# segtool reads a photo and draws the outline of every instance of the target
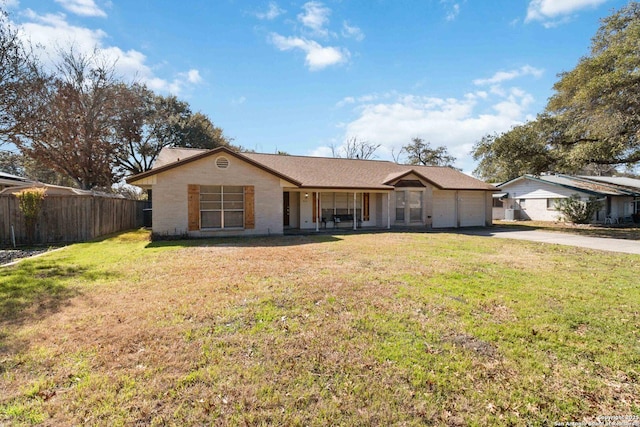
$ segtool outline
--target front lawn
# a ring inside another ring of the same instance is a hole
[[[592,237],[613,238],[631,240],[640,240],[640,226],[634,223],[614,224],[577,224],[555,221],[512,221],[494,220],[493,224],[497,226],[525,230],[536,229],[546,231],[552,231],[568,233]]]
[[[638,287],[639,256],[607,253],[553,245],[441,233],[394,233],[329,236],[304,236],[149,243],[147,231],[136,231],[93,243],[80,244],[0,270],[0,425],[449,425],[543,425],[594,420],[599,416],[640,415],[640,293]]]

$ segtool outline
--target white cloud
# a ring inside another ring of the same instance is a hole
[[[392,152],[396,153],[414,137],[420,137],[434,146],[444,145],[458,160],[456,165],[469,173],[475,168],[470,152],[474,144],[486,134],[508,130],[512,126],[530,119],[529,109],[534,101],[530,93],[518,88],[506,88],[502,95],[479,91],[465,94],[459,98],[444,98],[393,93],[369,96],[370,101],[364,101],[365,97],[346,97],[341,102],[341,106],[351,106],[357,115],[355,119],[342,126],[344,139],[355,136],[374,144],[382,144],[377,153],[379,158],[392,160]],[[328,147],[319,147],[314,153],[325,154]]]
[[[364,38],[364,34],[360,28],[356,26],[350,26],[347,21],[344,21],[343,24],[342,32],[342,36],[346,38],[353,38],[358,41],[362,41]]]
[[[286,37],[272,32],[270,40],[276,47],[282,51],[296,49],[300,49],[306,53],[305,61],[308,67],[312,71],[319,70],[329,66],[339,64],[344,62],[348,59],[350,54],[348,50],[336,47],[325,47],[312,40],[296,37]]]
[[[333,153],[331,147],[327,146],[321,146],[311,150],[308,154],[309,156],[318,157],[333,157]]]
[[[381,94],[377,93],[369,94],[356,97],[349,96],[344,98],[336,103],[336,107],[340,108],[350,104],[357,104],[370,103],[377,100],[386,99],[392,99],[398,97],[398,93],[394,91],[391,91],[386,93]]]
[[[533,76],[537,78],[543,74],[544,70],[533,67],[529,65],[525,65],[518,69],[507,71],[500,71],[495,73],[492,77],[484,79],[477,79],[472,82],[476,85],[487,85],[496,84],[515,79],[521,77],[529,75]]]
[[[61,47],[73,44],[74,48],[81,52],[89,52],[96,46],[100,46],[107,35],[105,32],[99,29],[93,30],[88,28],[70,25],[67,21],[65,14],[53,14],[39,15],[28,8],[24,14],[28,21],[18,26],[24,37],[29,40],[45,54],[52,55]]]
[[[323,5],[322,2],[312,1],[306,3],[303,5],[304,13],[300,13],[298,16],[298,20],[306,27],[310,28],[317,35],[324,37],[328,36],[328,30],[324,27],[329,21],[329,15],[331,14],[331,10]]]
[[[455,19],[458,15],[460,11],[460,7],[459,4],[454,4],[449,12],[446,17],[446,20],[449,21],[455,20]]]
[[[22,24],[14,24],[19,30],[22,38],[28,40],[36,47],[36,51],[43,61],[51,67],[59,61],[59,49],[67,50],[71,45],[76,53],[90,55],[98,48],[102,57],[109,63],[115,63],[115,72],[119,77],[135,80],[148,85],[152,90],[171,93],[177,95],[187,87],[201,83],[202,79],[198,70],[192,69],[185,72],[178,72],[173,79],[166,79],[159,77],[147,63],[147,58],[143,53],[132,49],[126,51],[116,46],[106,46],[104,42],[108,38],[108,34],[100,29],[92,29],[68,24],[65,14],[53,14],[39,15],[28,8],[23,15],[27,19]]]
[[[273,1],[269,3],[267,11],[263,12],[258,12],[254,14],[258,19],[265,20],[272,20],[276,18],[286,12],[277,5],[277,3]]]
[[[460,4],[458,3],[453,2],[450,0],[441,0],[440,3],[445,5],[446,13],[445,19],[448,21],[452,21],[456,19],[460,12]]]
[[[569,18],[565,15],[570,15],[582,9],[589,8],[595,8],[608,0],[531,0],[529,4],[526,17],[525,22],[536,20],[545,22],[546,27],[554,26],[567,21]],[[553,21],[551,20],[559,18],[559,20]]]
[[[244,96],[239,96],[241,97],[234,98],[231,100],[231,104],[235,106],[241,105],[245,103],[246,101],[246,97]]]
[[[336,107],[340,108],[345,106],[348,105],[353,104],[356,102],[356,98],[352,97],[353,96],[350,96],[346,97],[336,103]]]
[[[347,62],[352,54],[347,48],[339,46],[326,46],[316,40],[322,39],[326,40],[330,36],[332,40],[342,38],[352,38],[358,41],[364,40],[364,34],[359,27],[351,25],[345,19],[340,34],[327,28],[332,10],[319,1],[308,1],[302,5],[303,12],[297,15],[297,21],[303,25],[294,24],[295,35],[285,36],[272,32],[267,39],[277,48],[282,51],[301,50],[305,53],[305,62],[309,70],[314,71],[323,69],[329,66]]]
[[[75,14],[83,16],[101,17],[105,17],[108,15],[95,4],[94,0],[54,0],[58,3],[65,9]]]
[[[452,21],[456,19],[460,13],[460,4],[458,3],[448,4],[451,2],[443,0],[441,3],[445,3],[447,7],[447,14],[444,18],[448,21]]]
[[[189,83],[196,84],[201,83],[203,80],[198,70],[194,69],[190,69],[188,72],[184,73],[180,73],[179,75],[186,78],[186,79]]]
[[[19,0],[0,0],[0,7],[2,7],[6,10],[16,8],[19,6]]]

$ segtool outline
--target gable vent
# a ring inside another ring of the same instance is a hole
[[[228,168],[229,164],[229,160],[225,157],[218,157],[215,162],[217,167],[220,169],[224,169]]]

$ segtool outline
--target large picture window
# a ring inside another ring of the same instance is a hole
[[[245,208],[244,191],[244,186],[222,186],[202,185],[200,188],[200,229],[209,229],[240,228],[244,227],[244,212]]]

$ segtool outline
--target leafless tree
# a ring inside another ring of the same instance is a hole
[[[116,153],[114,122],[118,116],[118,95],[127,88],[116,80],[113,73],[113,64],[108,63],[96,52],[90,55],[80,54],[71,49],[61,52],[61,58],[55,74],[44,81],[42,85],[30,93],[30,112],[19,119],[11,139],[24,154],[41,164],[66,175],[82,189],[109,188],[118,178],[114,173],[112,167]]]
[[[360,140],[356,137],[349,137],[341,147],[336,148],[335,145],[331,145],[332,156],[338,158],[361,159],[370,159],[375,158],[375,153],[382,144],[374,144],[364,140]]]
[[[396,148],[392,148],[391,154],[394,162],[400,164],[401,162],[401,157],[404,152],[404,148],[405,147],[401,148],[396,152]]]
[[[28,95],[33,91],[33,87],[42,84],[43,80],[33,54],[20,40],[16,29],[11,26],[6,12],[0,8],[0,145],[5,144],[11,140],[11,135],[15,132],[16,124],[19,123],[21,117],[29,115],[32,109]]]

